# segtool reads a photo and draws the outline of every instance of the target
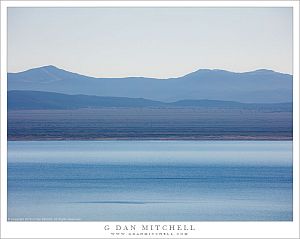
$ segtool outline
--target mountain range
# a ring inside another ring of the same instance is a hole
[[[292,103],[243,103],[231,101],[207,100],[181,100],[174,102],[167,103],[165,102],[149,100],[142,98],[112,97],[81,95],[70,95],[52,92],[30,91],[13,90],[8,92],[8,110],[15,110],[60,109],[71,109],[94,108],[105,108],[109,107],[118,108],[139,108],[137,107],[147,108],[151,107],[158,108],[208,108],[231,109],[263,110],[279,111],[292,112]]]
[[[139,104],[160,104],[163,102],[175,102],[185,100],[201,100],[206,99],[220,101],[235,101],[245,103],[269,103],[292,102],[292,97],[293,79],[292,75],[286,74],[264,69],[249,72],[239,73],[231,72],[223,70],[217,70],[201,69],[192,73],[176,78],[161,79],[141,77],[109,78],[98,78],[86,76],[60,69],[54,66],[44,66],[17,73],[8,73],[8,91],[21,90],[34,91],[43,91],[60,93],[72,95],[91,95],[84,100],[93,101],[96,96],[107,97],[123,97],[126,103],[125,97],[130,102],[134,98],[144,98],[139,100]],[[72,96],[74,100],[81,96]],[[159,103],[154,101],[160,101]]]

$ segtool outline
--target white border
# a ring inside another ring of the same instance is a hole
[[[96,1],[45,1],[2,1],[1,6],[1,238],[117,238],[104,231],[104,225],[108,224],[107,222],[7,222],[7,174],[6,170],[7,160],[7,77],[7,61],[6,57],[7,53],[7,7],[118,7],[204,7],[293,7],[294,41],[293,77],[294,81],[293,94],[293,112],[294,116],[293,134],[293,151],[294,165],[293,172],[294,176],[293,193],[293,200],[294,222],[190,222],[197,230],[189,234],[188,238],[299,238],[299,54],[299,1],[182,1],[113,1]],[[131,222],[110,222],[109,224],[129,225]],[[187,222],[165,222],[162,224],[187,224]],[[143,222],[134,222],[137,226]],[[139,236],[134,236],[130,238],[142,238]],[[160,238],[168,238],[169,236],[163,236]],[[150,224],[155,224],[155,222],[151,222]],[[157,238],[153,236],[150,238]]]

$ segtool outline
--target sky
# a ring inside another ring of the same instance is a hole
[[[46,65],[53,65],[66,70],[94,77],[114,77],[137,76],[164,78],[181,76],[199,69],[222,69],[237,72],[244,72],[259,69],[270,69],[280,72],[292,74],[293,39],[292,18],[293,20],[292,8],[270,8],[265,7],[255,8],[210,8],[206,7],[180,8],[47,8],[30,8],[8,8],[7,38],[8,50],[8,72],[18,72]]]

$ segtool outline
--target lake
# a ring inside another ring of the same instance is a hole
[[[127,221],[293,221],[293,204],[292,141],[8,141],[8,220],[14,221]]]

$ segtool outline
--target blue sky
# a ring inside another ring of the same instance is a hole
[[[241,72],[264,68],[286,73],[292,73],[292,57],[293,53],[292,42],[292,8],[200,8],[8,8],[8,72],[17,72],[44,65],[53,65],[71,71],[91,76],[105,77],[142,76],[165,78],[183,75],[201,68],[220,69]]]

